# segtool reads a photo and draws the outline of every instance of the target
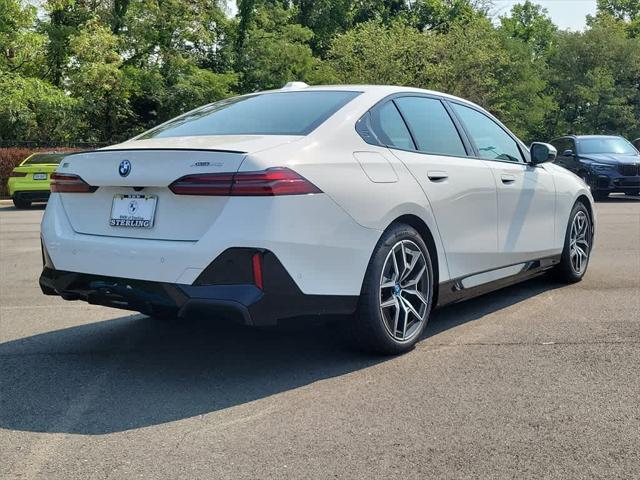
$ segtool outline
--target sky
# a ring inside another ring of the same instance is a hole
[[[589,14],[593,15],[596,11],[596,0],[532,0],[536,3],[541,5],[548,10],[548,14],[557,26],[562,29],[568,29],[576,31],[585,29],[586,23],[586,16]],[[496,17],[508,13],[514,4],[523,3],[523,0],[493,0],[494,7],[492,12]]]

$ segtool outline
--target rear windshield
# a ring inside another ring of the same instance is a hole
[[[306,135],[317,127],[344,105],[357,96],[361,92],[343,91],[297,91],[260,94],[231,98],[203,107],[149,131],[138,139],[162,137],[217,135]]]
[[[65,156],[64,154],[35,154],[28,158],[24,161],[23,165],[31,165],[52,164],[59,165],[61,161]]]

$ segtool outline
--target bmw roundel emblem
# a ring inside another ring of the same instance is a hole
[[[119,165],[118,171],[119,171],[120,176],[124,177],[128,176],[131,170],[131,164],[129,160],[123,160]]]

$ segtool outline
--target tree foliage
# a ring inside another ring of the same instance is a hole
[[[584,32],[559,31],[544,9],[531,0],[521,0],[508,14],[493,22],[489,15],[490,0],[238,0],[236,16],[231,17],[231,3],[224,0],[41,0],[37,4],[22,0],[0,0],[0,142],[62,142],[69,141],[112,142],[124,139],[194,107],[240,93],[280,87],[289,80],[301,80],[310,83],[354,83],[399,84],[439,90],[467,98],[489,109],[526,140],[543,139],[566,133],[616,133],[640,137],[640,3],[636,0],[598,0],[598,11]]]

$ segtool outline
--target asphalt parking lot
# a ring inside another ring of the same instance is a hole
[[[85,479],[278,478],[637,478],[640,474],[640,201],[621,197],[597,204],[598,238],[586,279],[577,285],[563,286],[545,277],[435,312],[423,340],[412,353],[396,358],[367,357],[350,350],[340,327],[295,325],[273,330],[254,330],[201,318],[174,325],[127,312],[42,296],[36,283],[40,272],[39,223],[43,210],[17,211],[5,201],[0,208],[0,478]]]

